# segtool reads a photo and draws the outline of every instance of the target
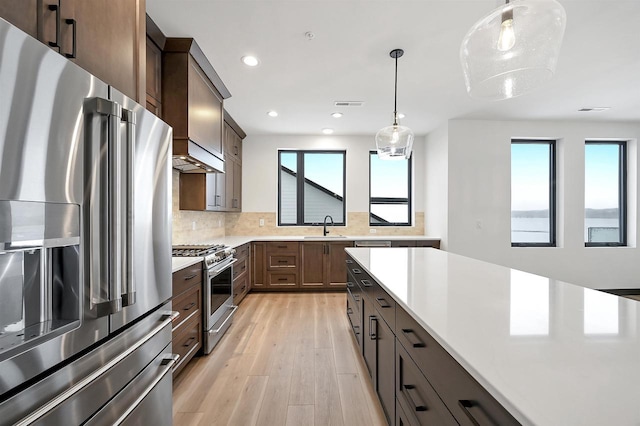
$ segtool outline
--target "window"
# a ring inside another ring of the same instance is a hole
[[[315,151],[293,150],[279,150],[278,209],[278,226],[315,225],[323,223],[325,216],[330,215],[335,225],[345,226],[345,177],[346,151]]]
[[[626,142],[616,142],[586,141],[585,146],[585,219],[584,240],[586,246],[626,246]]]
[[[381,160],[375,151],[370,151],[370,158],[370,226],[411,226],[411,159],[391,160]]]
[[[556,242],[555,229],[555,141],[533,140],[512,140],[511,149],[511,238],[512,246],[555,246]]]

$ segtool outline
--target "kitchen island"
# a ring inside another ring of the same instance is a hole
[[[640,395],[640,319],[638,302],[598,291],[437,250],[414,248],[350,248],[346,251],[356,267],[360,268],[395,301],[396,355],[402,353],[400,318],[407,314],[514,418],[523,425],[640,425],[640,411],[637,406]],[[369,337],[365,315],[362,333],[365,344]]]

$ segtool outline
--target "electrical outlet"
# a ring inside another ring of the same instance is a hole
[[[192,230],[196,230],[196,221],[192,221]]]
[[[370,231],[371,234],[374,234],[378,231],[374,228],[371,228]]]
[[[263,218],[260,218],[259,221],[259,226],[262,227],[263,227],[265,223]]]

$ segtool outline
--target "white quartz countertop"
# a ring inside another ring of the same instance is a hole
[[[223,244],[233,247],[237,247],[246,243],[256,241],[306,241],[310,242],[317,241],[395,241],[420,240],[439,240],[439,237],[417,236],[379,236],[375,235],[367,236],[344,236],[336,237],[334,233],[325,238],[321,234],[321,229],[317,235],[309,236],[285,236],[281,235],[273,236],[229,236],[213,240],[197,242],[200,244]]]
[[[347,252],[482,385],[518,420],[524,425],[640,425],[640,302],[555,280],[429,248],[347,248]]]
[[[202,257],[172,257],[172,273],[193,265],[197,263],[202,262]]]

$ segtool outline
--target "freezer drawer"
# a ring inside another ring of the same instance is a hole
[[[158,378],[169,372],[173,364],[171,349],[171,311],[166,310],[171,304],[166,304],[114,337],[105,341],[99,346],[8,399],[0,403],[0,418],[10,424],[63,425],[81,424],[89,419],[102,420],[95,414],[112,404],[119,410],[125,405],[121,400],[128,393],[127,389],[131,387],[148,389],[149,379],[144,378],[153,376],[166,386],[166,380]],[[171,418],[171,402],[161,410],[161,414]],[[171,382],[169,381],[169,394],[171,391]],[[141,390],[135,397],[143,395]],[[131,400],[128,406],[135,406]]]

